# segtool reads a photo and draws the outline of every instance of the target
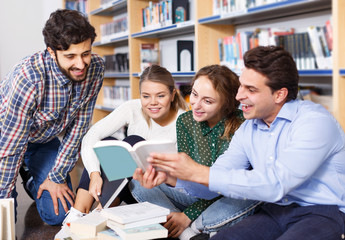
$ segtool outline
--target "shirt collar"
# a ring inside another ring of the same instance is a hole
[[[279,121],[279,119],[284,119],[289,121],[293,121],[292,120],[297,111],[299,102],[301,100],[290,100],[290,101],[285,103],[280,110],[278,114],[270,126],[271,127],[275,125],[275,122]],[[268,128],[265,122],[261,119],[254,119],[253,123],[259,127],[260,128]]]
[[[213,128],[210,128],[207,123],[207,121],[204,121],[200,123],[200,125],[202,132],[203,136],[204,136],[210,133],[211,132],[217,131],[222,132],[224,131],[225,119],[223,119],[217,123]]]
[[[70,83],[72,81],[64,75],[61,71],[55,60],[51,57],[50,53],[46,50],[47,61],[48,63],[51,67],[52,73],[54,78],[57,79],[58,84],[62,86]]]

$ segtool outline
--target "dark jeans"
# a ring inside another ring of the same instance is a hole
[[[287,206],[280,206],[276,204],[266,204],[261,207],[257,213],[226,229],[219,231],[215,236],[210,239],[215,240],[249,240],[253,239],[258,240],[273,240],[277,239],[282,240],[297,240],[301,239],[305,240],[309,239],[316,240],[326,240],[340,239],[344,233],[344,226],[345,214],[338,209],[338,206],[330,205],[300,206],[296,204],[292,204]]]
[[[29,186],[29,190],[35,199],[38,212],[43,221],[50,225],[60,225],[64,219],[66,213],[59,199],[58,200],[59,215],[55,214],[53,202],[50,193],[46,190],[44,190],[40,198],[37,200],[37,193],[40,186],[47,177],[49,172],[53,167],[55,163],[56,158],[60,144],[60,141],[56,138],[51,141],[47,143],[29,143],[27,150],[24,156],[24,161],[30,172],[33,177],[33,180]],[[72,186],[70,177],[68,175],[66,181],[68,186],[72,191]],[[71,208],[69,203],[65,198],[68,208]]]
[[[123,189],[119,195],[119,198],[127,203],[136,203],[136,201],[132,196],[130,192],[127,184],[124,189]],[[81,177],[79,185],[77,189],[81,188],[88,191],[90,182],[89,173],[88,173],[85,168],[84,170]],[[132,147],[135,143],[146,140],[141,137],[135,135],[131,135],[122,140],[128,143],[129,143]],[[102,179],[106,179],[106,177],[104,173],[101,168],[101,175]],[[104,139],[102,140],[113,140],[116,138],[109,137]],[[102,191],[107,191],[104,189],[102,189]],[[131,178],[128,179],[131,180]]]

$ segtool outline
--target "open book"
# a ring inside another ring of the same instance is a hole
[[[149,164],[147,161],[147,157],[153,152],[162,153],[177,153],[176,144],[170,141],[156,141],[152,140],[148,141],[142,141],[137,143],[132,147],[130,144],[123,141],[115,140],[105,140],[97,142],[93,148],[101,165],[103,170],[107,177],[109,181],[111,181],[132,176],[136,168],[138,167],[145,171]]]
[[[15,240],[15,225],[14,204],[14,200],[13,198],[9,198],[7,199],[0,199],[0,239],[9,240]]]

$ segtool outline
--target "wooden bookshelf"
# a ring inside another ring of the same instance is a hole
[[[345,52],[345,46],[340,39],[345,39],[345,29],[343,25],[345,18],[343,11],[345,7],[345,2],[341,0],[300,0],[288,1],[251,8],[246,11],[233,14],[213,15],[213,0],[191,0],[191,20],[182,24],[176,24],[146,31],[141,30],[141,9],[149,6],[149,0],[114,0],[105,7],[101,7],[100,0],[91,0],[88,5],[90,22],[96,28],[98,36],[94,45],[94,51],[102,55],[114,53],[120,46],[128,46],[129,58],[129,73],[125,75],[130,85],[132,98],[139,98],[140,52],[139,47],[141,43],[150,42],[158,43],[167,38],[189,35],[194,37],[194,62],[195,71],[206,65],[220,63],[218,52],[218,39],[234,34],[239,25],[249,25],[258,26],[262,23],[279,22],[281,18],[293,16],[298,18],[310,13],[329,11],[332,16],[333,32],[333,69],[299,70],[301,78],[311,79],[316,78],[328,79],[332,86],[333,108],[333,114],[345,129],[345,95],[341,93],[345,91],[345,55],[340,53]],[[100,41],[100,24],[111,21],[112,17],[125,11],[128,15],[128,22],[129,34],[105,43]],[[191,79],[195,72],[181,72],[171,71],[175,79],[183,78]],[[100,107],[95,112],[94,120],[98,120],[108,113]],[[106,75],[106,84],[115,80],[124,77],[124,75]]]

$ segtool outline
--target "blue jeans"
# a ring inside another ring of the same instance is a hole
[[[141,186],[139,182],[133,179],[129,184],[129,188],[134,198],[139,202],[143,202],[147,201],[169,209],[172,212],[181,212],[190,205],[198,200],[197,198],[175,190],[167,185],[163,184],[151,189],[147,189]]]
[[[207,233],[217,231],[222,228],[230,226],[250,215],[254,213],[255,207],[259,205],[259,202],[250,200],[240,200],[223,197],[212,204],[195,220],[195,227],[202,232],[206,232]],[[163,184],[152,189],[147,189],[141,186],[139,182],[135,180],[132,180],[129,185],[132,194],[135,199],[140,202],[147,201],[168,208],[173,212],[180,212],[182,211],[193,203],[200,199],[178,191]]]
[[[202,232],[208,233],[212,232],[216,232],[224,228],[229,227],[235,224],[249,216],[253,214],[256,209],[261,203],[257,201],[249,200],[243,200],[230,198],[226,197],[222,197],[209,206],[195,221],[196,228]]]
[[[29,190],[35,199],[38,212],[43,221],[50,225],[60,225],[64,219],[66,213],[59,199],[58,201],[59,205],[59,214],[57,215],[55,214],[53,202],[49,192],[44,190],[40,198],[37,200],[37,194],[39,187],[47,177],[49,172],[54,166],[60,143],[60,141],[56,138],[51,141],[47,143],[39,144],[41,143],[29,143],[27,150],[24,156],[24,161],[30,172],[33,177],[33,180],[29,186]],[[66,181],[70,189],[72,189],[71,179],[68,174]],[[71,207],[68,201],[66,200],[69,209]]]
[[[215,240],[245,240],[249,239],[264,240],[287,240],[296,239],[331,240],[342,239],[341,237],[344,232],[344,226],[345,214],[338,210],[338,206],[328,205],[300,206],[296,204],[292,204],[287,206],[280,206],[276,204],[266,204],[261,207],[258,212],[233,226],[220,231],[210,239]]]

